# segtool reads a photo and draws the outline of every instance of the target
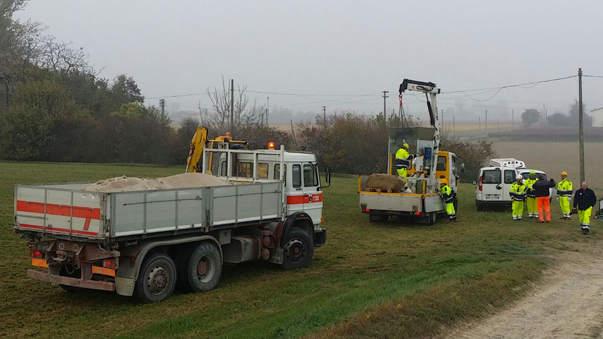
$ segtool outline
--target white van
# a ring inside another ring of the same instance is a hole
[[[525,164],[523,161],[515,159],[516,158],[499,158],[497,159],[491,159],[489,165],[489,166],[494,167],[511,167],[519,169],[522,168],[526,168]]]
[[[511,207],[512,202],[510,195],[510,190],[511,186],[516,180],[516,175],[521,174],[525,181],[529,176],[530,169],[507,167],[484,167],[480,169],[478,180],[476,183],[476,189],[475,193],[476,205],[478,211],[483,211],[486,207],[503,206]],[[545,172],[538,170],[534,170],[537,175],[544,174],[547,181],[548,179]],[[549,200],[552,196],[552,192],[549,189]]]
[[[515,182],[517,173],[515,168],[511,167],[484,167],[480,169],[478,180],[476,183],[476,192],[475,190],[476,206],[478,211],[482,211],[486,206],[511,206],[510,189],[511,185]]]

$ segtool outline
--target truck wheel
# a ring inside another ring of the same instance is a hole
[[[175,288],[176,280],[176,268],[174,262],[171,257],[158,253],[154,253],[145,259],[142,265],[136,284],[136,291],[138,296],[142,303],[149,303],[162,301],[170,297]]]
[[[188,265],[192,250],[196,247],[189,244],[185,246],[178,251],[174,257],[175,262],[177,271],[176,285],[176,289],[181,292],[192,292],[192,289],[188,281]]]
[[[283,250],[284,257],[281,266],[287,270],[305,267],[308,266],[313,256],[314,246],[312,239],[308,233],[303,229],[295,227],[290,231],[285,240]]]
[[[188,284],[193,292],[209,291],[215,288],[221,276],[222,268],[222,258],[219,250],[215,244],[208,242],[203,242],[192,249],[188,262],[187,274]]]
[[[434,225],[436,223],[437,213],[438,212],[431,212],[428,214],[427,221],[427,225]]]
[[[484,209],[484,204],[477,201],[476,202],[476,207],[478,212],[480,211],[484,211],[485,207]]]

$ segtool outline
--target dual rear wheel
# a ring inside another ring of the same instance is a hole
[[[169,255],[161,253],[153,253],[144,259],[136,284],[136,292],[142,303],[149,303],[163,301],[172,295],[177,284],[184,290],[194,292],[209,291],[216,287],[222,273],[222,259],[219,249],[214,243],[203,242],[188,247],[175,261]]]

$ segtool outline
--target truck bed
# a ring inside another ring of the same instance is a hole
[[[367,190],[366,185],[367,176],[360,176],[358,185],[359,199],[359,204],[362,211],[375,211],[401,213],[413,213],[420,212],[424,213],[437,212],[441,212],[445,210],[442,200],[438,193],[427,193],[423,194],[415,193],[402,193],[372,192]]]
[[[90,183],[16,185],[14,206],[15,216],[15,231],[40,236],[75,239],[80,241],[107,242],[143,238],[158,235],[191,232],[208,232],[214,229],[239,226],[266,221],[280,220],[283,212],[283,189],[281,181],[195,188],[134,191],[104,193],[84,191]]]

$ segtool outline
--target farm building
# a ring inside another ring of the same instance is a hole
[[[603,107],[601,107],[591,111],[590,114],[592,118],[592,127],[603,127]]]

